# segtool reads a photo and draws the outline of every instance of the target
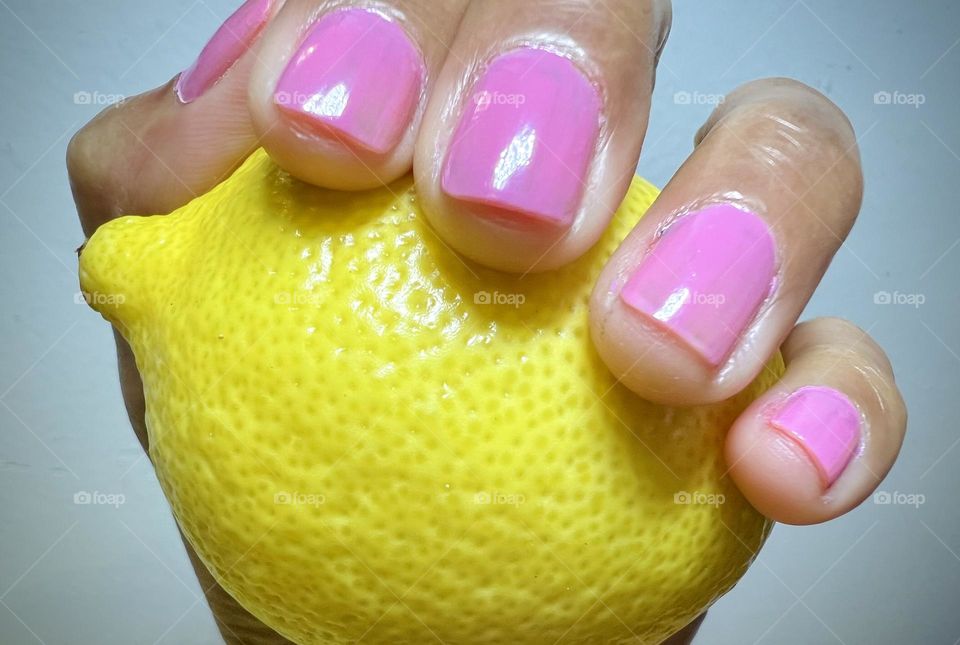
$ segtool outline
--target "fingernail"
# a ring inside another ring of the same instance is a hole
[[[226,20],[207,43],[194,63],[179,76],[175,89],[180,102],[189,103],[198,98],[215,85],[256,39],[269,18],[271,0],[248,0]]]
[[[423,58],[400,26],[371,11],[352,9],[327,14],[311,27],[300,47],[285,69],[275,90],[274,101],[286,115],[308,126],[317,126],[374,152],[385,153],[395,146],[408,126],[420,97],[425,74]]]
[[[628,306],[645,315],[680,339],[711,365],[717,366],[727,357],[771,290],[775,280],[775,245],[766,223],[756,215],[727,204],[708,207],[698,212],[684,215],[668,226],[629,278],[621,292],[621,298]]]
[[[818,386],[807,386],[796,390],[783,401],[775,414],[770,420],[771,425],[797,442],[813,460],[826,486],[830,486],[837,478],[851,460],[860,438],[860,416],[857,409],[844,394],[830,387]]]
[[[472,90],[450,144],[442,176],[442,190],[453,198],[487,205],[558,226],[569,226],[577,213],[584,190],[585,177],[597,141],[602,103],[599,93],[581,71],[567,58],[539,49],[523,48],[501,55],[492,61]]]

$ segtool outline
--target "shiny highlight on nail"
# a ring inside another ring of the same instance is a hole
[[[776,271],[776,250],[774,240],[763,218],[730,204],[718,204],[682,216],[667,227],[627,280],[619,295],[624,303],[676,337],[712,366],[719,366],[733,349],[774,287]]]
[[[399,25],[374,12],[358,9],[347,9],[326,14],[313,25],[283,72],[274,92],[274,102],[285,116],[307,127],[377,153],[386,153],[398,143],[409,126],[420,99],[426,71],[422,56]]]
[[[458,125],[450,141],[441,177],[441,188],[451,198],[492,207],[498,214],[565,227],[572,223],[580,207],[588,169],[597,142],[602,104],[601,97],[589,80],[568,58],[543,50],[526,47],[500,55],[491,62],[466,98]]]

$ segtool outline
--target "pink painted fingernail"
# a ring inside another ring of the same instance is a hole
[[[194,63],[179,76],[175,89],[180,102],[189,103],[198,98],[215,85],[256,39],[266,24],[270,15],[271,0],[248,0],[225,21],[208,42]]]
[[[599,93],[581,71],[568,59],[540,49],[522,48],[498,57],[491,62],[472,91],[450,144],[442,175],[442,190],[453,198],[487,205],[560,226],[569,226],[577,213],[583,193],[585,177],[597,141],[602,103]]]
[[[621,289],[621,298],[628,306],[645,315],[685,343],[712,365],[717,366],[726,358],[773,288],[776,266],[774,241],[765,222],[758,216],[728,204],[720,204],[682,216],[667,227]]]
[[[816,466],[826,486],[831,485],[849,463],[860,440],[860,416],[857,409],[844,394],[832,388],[823,386],[806,386],[795,391],[786,398],[770,421],[771,425],[798,443],[810,457]]]
[[[400,26],[373,12],[357,9],[348,9],[327,14],[312,26],[299,48],[286,67],[275,90],[274,101],[283,113],[300,123],[329,131],[337,138],[342,135],[352,142],[377,153],[384,153],[396,145],[409,125],[420,98],[425,75],[425,67],[421,55]]]

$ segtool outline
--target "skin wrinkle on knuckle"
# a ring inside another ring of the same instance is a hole
[[[723,127],[733,128],[731,133],[746,145],[751,155],[765,166],[793,174],[801,185],[809,188],[830,177],[860,185],[859,159],[854,132],[847,118],[835,104],[815,89],[792,79],[764,79],[742,85],[729,94],[726,101],[717,107],[695,136],[695,145],[699,145],[713,132]]]
[[[797,194],[802,195],[825,180],[840,186],[859,176],[859,159],[851,152],[856,146],[852,137],[839,135],[831,124],[824,121],[816,111],[809,111],[800,105],[785,105],[779,102],[744,106],[731,112],[725,121],[730,131],[745,147],[755,161],[789,179],[789,183],[798,187]]]

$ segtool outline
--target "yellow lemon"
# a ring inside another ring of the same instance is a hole
[[[656,196],[656,189],[637,178],[605,237],[581,259],[554,273],[520,276],[485,269],[454,254],[436,237],[420,213],[409,178],[368,193],[339,193],[304,185],[282,171],[260,150],[223,184],[168,216],[119,218],[99,228],[82,251],[79,276],[90,301],[130,341],[145,386],[150,452],[160,483],[188,540],[222,586],[259,619],[299,644],[402,643],[494,644],[658,642],[693,619],[739,579],[763,542],[770,525],[745,502],[726,475],[721,449],[725,433],[742,409],[783,370],[779,361],[745,392],[721,405],[685,409],[654,405],[635,396],[614,379],[594,352],[588,333],[588,295],[602,264]]]

